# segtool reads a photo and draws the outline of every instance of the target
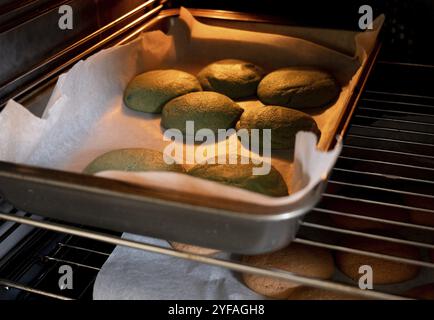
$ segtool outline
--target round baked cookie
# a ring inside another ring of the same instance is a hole
[[[404,296],[415,299],[424,300],[434,300],[434,283],[429,283],[431,284],[428,284],[413,288],[405,292],[403,295]]]
[[[333,276],[334,270],[333,258],[330,252],[324,249],[294,243],[287,247],[272,253],[253,256],[243,256],[243,262],[257,267],[265,267],[274,268],[290,272],[302,276],[320,279],[329,279]],[[287,299],[300,285],[292,282],[264,276],[251,274],[242,274],[244,283],[251,289],[256,292],[265,296],[278,299]]]
[[[210,64],[201,70],[197,75],[203,90],[219,92],[233,99],[243,98],[256,95],[257,88],[260,81],[264,75],[264,71],[259,67],[252,63],[241,60],[231,59],[223,59]]]
[[[218,164],[220,163],[210,164],[206,163],[193,166],[187,173],[192,176],[217,182],[270,196],[276,197],[287,196],[288,192],[287,186],[281,174],[272,165],[269,173],[264,175],[256,175],[252,173],[255,166],[253,163],[244,164],[240,163],[234,164]]]
[[[271,149],[292,149],[295,145],[295,137],[298,131],[310,131],[316,134],[319,140],[321,133],[314,119],[309,115],[301,111],[278,106],[266,106],[258,108],[254,108],[244,111],[236,127],[238,129],[247,129],[251,135],[252,129],[271,129]],[[259,137],[260,144],[263,141],[262,136]]]
[[[163,153],[155,150],[140,148],[131,148],[127,149],[119,149],[108,152],[101,155],[95,159],[85,168],[83,172],[89,174],[93,174],[102,171],[108,170],[131,171],[164,171],[185,172],[183,166],[175,163],[171,164],[167,164],[164,160]]]
[[[201,87],[199,82],[196,77],[186,72],[178,70],[169,69],[165,70],[155,70],[146,72],[135,77],[131,80],[124,92],[124,101],[126,106],[134,110],[149,113],[160,113],[165,103],[174,98],[190,92],[201,91]]]
[[[185,136],[186,132],[186,121],[194,121],[194,132],[203,129],[209,129],[216,133],[218,132],[218,129],[226,129],[233,128],[244,110],[236,104],[236,103],[226,96],[215,92],[204,91],[186,94],[170,101],[164,106],[162,113],[161,125],[166,129],[179,129]]]
[[[195,254],[209,256],[213,255],[219,252],[219,250],[208,248],[201,247],[187,244],[176,242],[169,242],[172,247],[173,248],[179,251]]]
[[[317,288],[301,286],[292,291],[289,296],[287,300],[365,300],[360,296],[350,294]]]
[[[372,267],[373,273],[373,284],[391,284],[403,282],[414,278],[418,275],[420,268],[417,266],[405,263],[401,263],[374,257],[339,251],[335,253],[337,266],[343,273],[355,281],[358,281],[361,276],[359,273],[359,267],[363,265],[368,265]],[[387,255],[409,259],[420,260],[420,253],[417,248],[410,246],[387,241],[378,240],[366,238],[361,238],[347,237],[341,242],[342,246],[364,251],[372,252]]]
[[[324,71],[308,67],[290,67],[277,70],[266,75],[259,84],[257,93],[259,98],[264,104],[275,105],[300,109],[322,107],[327,105],[337,99],[340,92],[340,87],[332,75]]]

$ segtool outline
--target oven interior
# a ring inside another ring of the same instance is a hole
[[[354,248],[338,246],[334,240],[344,235],[405,244],[418,248],[422,253],[421,259],[404,259],[382,254],[381,259],[397,261],[421,267],[425,273],[433,273],[434,263],[428,257],[434,250],[434,94],[432,90],[434,75],[433,49],[426,45],[427,31],[424,18],[434,17],[434,5],[429,1],[372,1],[373,11],[386,13],[386,20],[379,57],[360,100],[344,142],[343,150],[335,167],[321,202],[307,215],[294,242],[333,250],[351,252]],[[181,6],[208,9],[205,14],[212,14],[214,9],[271,15],[295,25],[304,25],[355,30],[359,1],[351,1],[344,5],[331,2],[311,5],[308,1],[290,3],[291,10],[280,9],[277,2],[252,1],[247,4],[228,1],[79,1],[41,1],[0,1],[0,45],[4,63],[0,67],[0,101],[1,107],[12,97],[37,115],[41,114],[59,74],[67,70],[77,61],[102,49],[126,40],[135,35],[164,9],[172,9]],[[100,230],[53,220],[44,220],[30,213],[19,211],[8,203],[7,199],[0,199],[0,300],[92,299],[93,284],[98,272],[114,248],[119,234],[109,230]],[[46,28],[58,19],[58,9],[63,3],[74,7],[74,18],[78,27],[66,32],[59,32],[58,28]],[[64,264],[72,266],[77,275],[73,290],[61,290],[58,285],[59,267]],[[339,276],[323,285],[333,290],[340,290],[338,284],[356,285],[343,277]],[[380,298],[382,293],[400,296],[400,292],[391,292],[382,287],[371,294],[373,298]],[[350,227],[355,224],[366,224],[374,227],[366,230]],[[373,252],[364,251],[358,253],[369,257]]]

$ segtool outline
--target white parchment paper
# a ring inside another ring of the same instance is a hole
[[[148,299],[157,300],[171,299],[175,300],[186,299],[233,299],[237,300],[244,299],[255,300],[264,298],[242,285],[236,275],[228,270],[199,263],[177,259],[163,255],[158,255],[151,253],[118,246],[109,258],[99,273],[94,286],[94,300],[144,300]],[[123,238],[126,239],[169,248],[170,246],[166,241],[128,234],[124,234]],[[229,253],[219,253],[217,257],[223,259],[229,259]]]

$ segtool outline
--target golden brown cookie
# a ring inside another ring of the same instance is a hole
[[[430,283],[432,284],[428,284],[413,288],[404,293],[403,295],[410,298],[422,300],[434,300],[434,283]]]
[[[179,251],[189,253],[202,255],[209,256],[213,255],[219,252],[219,250],[208,248],[201,247],[187,244],[176,242],[169,242],[172,247],[173,248]]]
[[[373,284],[389,284],[402,282],[412,279],[416,277],[420,269],[418,266],[402,263],[392,261],[374,257],[339,251],[335,253],[337,267],[345,274],[352,279],[357,282],[362,275],[358,273],[360,266],[365,265],[371,266],[373,270]],[[391,242],[365,238],[348,237],[343,240],[341,244],[342,246],[364,251],[372,252],[409,259],[420,260],[420,253],[418,249],[414,247]]]
[[[293,292],[289,295],[288,299],[291,300],[365,300],[361,296],[353,295],[345,293],[328,290],[317,288],[302,286],[293,290]]]
[[[293,273],[298,275],[320,279],[330,279],[334,272],[334,267],[333,258],[330,251],[323,249],[294,243],[287,247],[272,253],[253,256],[243,256],[243,262],[257,267],[266,267],[279,269]],[[259,275],[249,274],[243,274],[243,279],[245,283],[249,288],[258,293],[268,297],[280,299],[287,299],[294,289],[302,285],[296,283],[279,279]]]

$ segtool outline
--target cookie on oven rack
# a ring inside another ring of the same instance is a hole
[[[326,280],[332,277],[335,269],[332,255],[328,250],[294,243],[293,242],[290,246],[272,253],[243,257],[243,263],[257,267],[278,269],[290,272],[300,276]],[[244,282],[249,288],[258,293],[271,298],[282,299],[288,299],[295,290],[302,285],[290,281],[259,275],[245,273],[242,276]]]
[[[373,284],[392,284],[407,281],[415,278],[420,271],[420,267],[412,264],[388,260],[387,257],[378,257],[341,251],[335,253],[337,267],[347,276],[357,282],[362,275],[358,272],[360,267],[366,265],[372,267]],[[418,249],[412,246],[402,244],[394,242],[367,238],[346,237],[341,240],[341,245],[345,247],[365,252],[412,260],[420,260],[420,253]]]

